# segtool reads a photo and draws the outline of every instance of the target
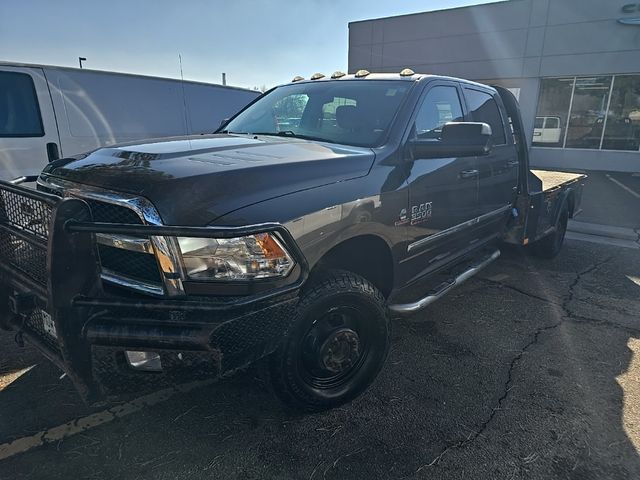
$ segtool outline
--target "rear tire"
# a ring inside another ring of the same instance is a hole
[[[297,311],[297,317],[276,351],[268,358],[267,371],[271,385],[278,398],[291,408],[304,411],[320,411],[336,407],[352,400],[366,390],[377,376],[387,358],[390,342],[390,325],[386,310],[385,300],[381,293],[366,279],[347,271],[331,271],[313,284],[302,296]]]
[[[540,257],[550,259],[555,258],[561,251],[566,233],[569,216],[568,205],[565,203],[562,208],[555,226],[555,231],[531,245],[532,253]]]

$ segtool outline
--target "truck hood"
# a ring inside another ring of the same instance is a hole
[[[46,167],[43,173],[69,181],[139,195],[147,198],[156,206],[165,224],[206,225],[225,214],[242,207],[294,192],[363,176],[369,172],[375,156],[371,149],[307,141],[293,138],[237,135],[210,135],[206,136],[172,138],[100,149],[79,158],[56,161]]]

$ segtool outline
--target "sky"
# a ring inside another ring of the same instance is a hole
[[[78,66],[78,56],[86,57],[85,68],[176,78],[180,78],[179,53],[182,57],[184,79],[221,84],[221,73],[226,71],[228,84],[243,87],[269,87],[290,81],[294,75],[309,76],[316,72],[331,73],[336,70],[347,71],[348,23],[353,21],[448,8],[487,2],[487,0],[389,0],[385,1],[345,0],[226,0],[107,0],[0,0],[0,60],[66,66]]]

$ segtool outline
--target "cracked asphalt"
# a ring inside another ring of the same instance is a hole
[[[518,479],[640,479],[640,253],[636,250],[569,240],[560,256],[552,261],[537,259],[507,248],[500,259],[476,277],[417,316],[394,323],[393,345],[387,366],[371,390],[348,406],[325,413],[305,416],[289,414],[273,399],[253,369],[215,384],[194,389],[68,437],[0,461],[0,478],[175,479],[189,478],[280,479],[458,479],[467,478]],[[40,432],[94,412],[79,401],[67,379],[29,348],[19,349],[7,332],[0,333],[0,445]]]

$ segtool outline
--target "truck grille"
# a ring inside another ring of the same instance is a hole
[[[125,247],[117,247],[98,244],[98,253],[103,271],[111,277],[118,277],[132,288],[136,290],[136,283],[141,282],[155,286],[161,291],[162,287],[162,279],[155,255],[148,253],[130,250]],[[140,225],[144,223],[138,213],[130,208],[123,206],[98,200],[84,198],[91,210],[93,220],[97,222],[124,224],[135,224]]]
[[[102,267],[109,270],[113,274],[120,274],[132,279],[139,279],[146,282],[160,284],[162,280],[160,274],[158,266],[154,255],[146,253],[138,252],[102,245],[98,245],[98,250]]]
[[[84,199],[90,207],[92,213],[93,221],[107,223],[130,224],[135,224],[139,225],[143,223],[141,219],[135,211],[129,208],[109,203],[106,203],[91,199]]]
[[[108,281],[117,280],[119,285],[125,285],[132,289],[149,293],[149,287],[155,289],[157,295],[162,293],[163,280],[154,254],[103,245],[99,241],[98,246],[98,252],[103,272],[109,275],[104,279]],[[93,222],[140,225],[145,223],[136,211],[127,206],[102,200],[88,195],[84,196],[77,191],[82,191],[81,185],[74,189],[73,195],[83,199],[91,209]],[[54,187],[44,184],[38,184],[39,189],[62,197],[66,193],[59,187]],[[145,282],[144,288],[136,288],[137,284]]]

